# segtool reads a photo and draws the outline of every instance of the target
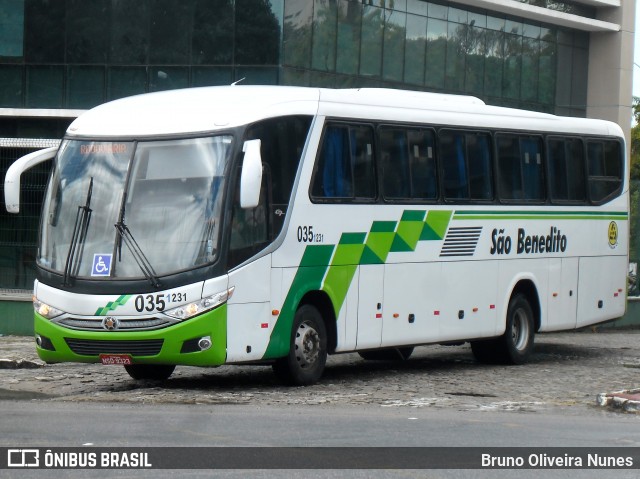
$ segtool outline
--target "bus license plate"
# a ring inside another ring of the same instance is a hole
[[[103,365],[132,365],[132,359],[130,355],[124,354],[104,354],[100,356],[100,360]]]

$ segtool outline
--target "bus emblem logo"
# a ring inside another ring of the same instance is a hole
[[[91,276],[104,276],[108,277],[110,274],[111,264],[112,258],[112,254],[94,254],[92,267]]]
[[[102,324],[103,328],[109,331],[111,331],[115,330],[119,328],[119,320],[114,317],[108,316],[103,319]]]
[[[609,225],[608,232],[608,239],[609,245],[611,248],[615,248],[617,246],[618,242],[618,227],[616,222],[615,221],[611,221]]]

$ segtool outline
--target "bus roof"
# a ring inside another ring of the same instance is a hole
[[[194,88],[159,92],[134,96],[113,101],[94,108],[83,114],[72,123],[67,131],[67,137],[105,138],[109,137],[130,138],[204,133],[247,124],[266,118],[285,115],[319,115],[342,118],[458,126],[474,128],[522,129],[531,131],[624,136],[619,126],[608,121],[556,116],[543,113],[484,105],[483,100],[470,96],[375,88],[349,89],[323,89],[302,87],[233,85],[229,86]]]

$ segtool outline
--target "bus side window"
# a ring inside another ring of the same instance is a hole
[[[437,196],[437,181],[434,151],[433,131],[402,128],[381,127],[379,131],[379,139],[383,184],[383,194],[385,199],[396,200],[435,200]]]
[[[329,124],[325,130],[312,182],[311,194],[314,199],[339,199],[344,200],[373,199],[376,195],[372,128],[364,125]]]
[[[299,115],[271,118],[254,124],[249,127],[245,136],[246,140],[261,139],[261,156],[264,165],[268,166],[270,173],[268,187],[271,195],[268,207],[269,220],[272,227],[270,234],[270,241],[276,238],[281,231],[288,208],[296,176],[311,122],[311,117]]]
[[[498,158],[498,180],[501,200],[526,202],[531,201],[544,201],[545,197],[542,155],[542,140],[538,137],[530,137],[507,134],[496,134]]]
[[[531,137],[524,137],[520,139],[520,149],[522,168],[523,186],[524,200],[531,201],[545,201],[545,194],[542,155],[542,142],[541,138]]]
[[[585,198],[585,172],[583,147],[581,139],[573,138],[551,138],[548,143],[549,147],[549,156],[548,161],[550,189],[551,199],[557,201],[584,202]]]
[[[240,187],[240,174],[238,174],[238,181],[236,182],[231,221],[230,242],[227,267],[230,269],[240,264],[260,251],[269,244],[270,240],[267,210],[270,178],[268,165],[264,165],[263,180],[258,207],[245,209],[241,208],[239,195]]]
[[[444,195],[446,199],[468,199],[468,183],[465,156],[464,134],[460,132],[446,131],[439,132],[440,144],[440,159],[442,163],[444,188]]]
[[[614,196],[619,190],[622,184],[622,173],[623,175],[621,148],[619,141],[603,140],[589,140],[587,143],[587,155],[589,191],[589,196],[592,202],[596,203],[600,203]]]
[[[490,143],[490,135],[483,132],[467,132],[447,130],[441,130],[439,135],[445,199],[454,200],[469,200],[484,201],[493,199],[492,175]]]

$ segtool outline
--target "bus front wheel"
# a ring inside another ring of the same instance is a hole
[[[294,320],[291,337],[289,354],[274,363],[273,368],[278,377],[287,384],[294,385],[309,385],[317,382],[323,373],[327,357],[327,337],[326,328],[318,310],[313,305],[303,305],[297,310]]]
[[[511,298],[508,306],[507,313],[505,333],[496,339],[473,341],[471,345],[474,355],[478,361],[486,363],[513,364],[524,364],[529,358],[533,350],[535,331],[534,313],[527,298],[524,294],[518,293]]]
[[[140,380],[165,380],[169,378],[175,369],[175,365],[165,365],[143,364],[124,365],[124,367],[127,372],[133,379]]]

